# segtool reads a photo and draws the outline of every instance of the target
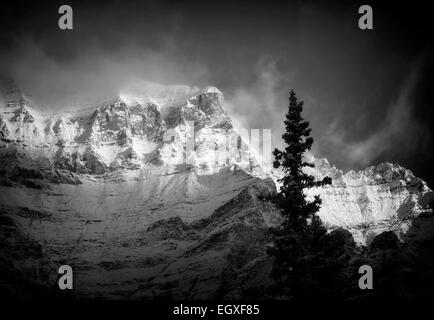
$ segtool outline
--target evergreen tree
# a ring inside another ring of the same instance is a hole
[[[310,150],[313,143],[309,122],[302,118],[303,102],[297,99],[295,92],[290,90],[289,106],[285,121],[286,131],[282,137],[287,146],[283,151],[275,149],[273,153],[275,157],[274,168],[283,168],[284,176],[280,181],[282,185],[279,193],[274,197],[273,201],[281,211],[283,220],[281,226],[273,232],[274,240],[274,245],[268,249],[268,253],[272,256],[273,260],[272,276],[276,281],[274,288],[277,295],[283,298],[294,297],[302,297],[306,295],[319,294],[323,288],[322,278],[328,278],[327,273],[333,268],[327,255],[327,236],[325,228],[316,214],[320,208],[321,200],[318,195],[311,201],[307,200],[303,190],[312,187],[331,183],[331,179],[327,177],[317,183],[314,177],[304,172],[303,167],[314,167],[314,165],[303,160],[303,156],[306,150]]]

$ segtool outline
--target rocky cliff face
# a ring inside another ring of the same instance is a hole
[[[269,267],[264,251],[269,227],[278,223],[280,217],[272,205],[258,199],[275,191],[279,172],[268,172],[252,151],[245,139],[236,132],[224,108],[223,93],[212,87],[202,89],[179,86],[142,85],[96,107],[78,111],[47,114],[39,111],[37,105],[15,88],[4,90],[0,100],[0,226],[20,241],[1,240],[8,249],[1,251],[2,268],[11,273],[16,269],[31,283],[54,278],[61,263],[71,265],[75,273],[75,296],[80,297],[119,298],[196,298],[237,297],[240,293],[258,290],[264,286],[263,275]],[[363,245],[370,242],[376,234],[386,230],[394,231],[405,241],[432,236],[432,212],[427,206],[433,194],[424,181],[398,165],[385,163],[359,172],[343,172],[330,165],[326,160],[315,160],[316,167],[312,173],[318,177],[332,176],[333,185],[308,191],[308,195],[320,194],[323,200],[320,216],[330,229],[344,227],[351,231],[357,242]],[[247,277],[248,281],[232,281],[232,277]],[[20,263],[27,255],[30,260],[27,264]]]
[[[425,237],[423,230],[417,233],[408,230],[416,226],[419,215],[425,216],[429,211],[429,202],[433,200],[434,194],[422,179],[415,177],[411,171],[402,167],[398,164],[382,163],[357,172],[351,171],[344,173],[329,164],[327,160],[322,159],[315,161],[316,167],[312,174],[320,179],[325,176],[330,176],[333,182],[331,186],[327,186],[320,188],[314,188],[308,191],[308,195],[320,194],[323,201],[319,214],[324,223],[332,229],[339,227],[344,227],[351,231],[356,241],[362,244],[369,244],[376,235],[385,231],[394,231],[403,241],[409,237]]]

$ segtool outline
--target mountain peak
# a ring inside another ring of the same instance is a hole
[[[256,160],[247,142],[235,132],[224,108],[223,94],[215,86],[200,89],[183,86],[140,85],[142,91],[123,94],[85,111],[66,112],[44,115],[26,104],[0,110],[0,197],[3,213],[8,213],[5,228],[22,228],[25,238],[44,243],[44,250],[38,257],[50,252],[49,261],[64,263],[66,257],[80,264],[83,288],[77,295],[122,298],[135,282],[151,284],[152,289],[166,288],[182,298],[186,288],[201,286],[194,297],[203,297],[204,289],[221,288],[221,276],[228,267],[227,252],[235,243],[249,244],[252,238],[238,240],[249,234],[259,234],[261,249],[266,246],[269,227],[277,225],[281,221],[278,209],[266,200],[278,187]],[[345,227],[359,244],[367,244],[382,231],[393,231],[402,239],[432,239],[432,211],[428,206],[434,195],[424,182],[399,165],[385,163],[362,170],[344,173],[325,160],[312,158],[316,168],[308,168],[316,178],[331,176],[333,184],[304,190],[309,198],[320,195],[322,202],[318,215],[329,230]],[[18,238],[6,252],[10,252],[9,262],[14,260],[18,253],[27,261],[30,253]],[[253,266],[258,262],[258,274],[263,273],[264,266],[256,251],[248,265]],[[174,286],[159,285],[173,279]],[[20,268],[27,263],[8,263]],[[195,279],[211,279],[209,283]],[[217,294],[211,289],[209,298]],[[39,261],[32,270],[41,267]],[[104,287],[96,286],[104,280]]]
[[[33,108],[31,104],[18,104],[14,111],[5,109],[0,113],[2,141],[8,146],[33,146],[24,149],[30,158],[44,159],[55,166],[82,173],[100,174],[114,171],[120,168],[136,169],[154,165],[173,165],[186,164],[187,158],[194,159],[193,165],[210,170],[235,163],[240,156],[237,152],[248,153],[248,148],[242,151],[233,150],[228,159],[218,159],[220,153],[224,153],[227,148],[225,140],[231,135],[236,135],[233,129],[231,120],[224,108],[224,98],[222,92],[215,87],[200,88],[180,85],[163,85],[139,81],[127,87],[117,96],[85,110],[44,114]],[[193,138],[192,154],[186,155],[185,144]]]

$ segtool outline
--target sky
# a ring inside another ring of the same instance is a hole
[[[316,157],[326,157],[331,163],[344,170],[359,169],[384,161],[400,163],[434,186],[433,120],[432,101],[434,43],[429,36],[433,31],[428,8],[421,0],[409,3],[369,1],[233,1],[50,1],[27,4],[4,0],[0,13],[0,73],[12,77],[25,92],[30,94],[48,109],[91,104],[110,97],[128,83],[138,79],[165,84],[184,84],[198,86],[216,86],[224,93],[228,111],[237,123],[247,128],[272,129],[274,146],[282,147],[283,122],[290,88],[305,102],[304,116],[311,124],[314,143],[312,151]],[[58,7],[65,3],[71,5],[74,13],[74,29],[65,31],[58,28]],[[358,7],[368,3],[373,7],[374,30],[358,29]]]

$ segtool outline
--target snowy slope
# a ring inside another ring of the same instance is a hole
[[[234,131],[231,120],[225,110],[223,94],[215,87],[201,89],[184,86],[166,86],[139,82],[123,91],[115,98],[84,110],[45,114],[15,87],[2,90],[0,101],[0,211],[3,221],[13,221],[1,226],[40,246],[41,254],[54,267],[65,262],[76,269],[77,295],[81,297],[124,298],[153,298],[157,297],[194,298],[214,298],[222,285],[222,275],[228,267],[228,252],[241,244],[249,247],[261,241],[245,241],[266,234],[269,227],[279,222],[279,214],[272,205],[257,198],[276,191],[275,181],[279,176],[278,172],[268,172],[252,151],[246,139]],[[320,194],[323,202],[319,215],[330,229],[344,227],[350,230],[358,243],[364,244],[384,230],[394,230],[405,241],[421,214],[429,213],[427,205],[433,194],[424,181],[398,165],[385,163],[357,172],[344,173],[332,166],[324,159],[318,159],[312,173],[319,178],[332,176],[333,185],[307,191],[309,196]],[[39,270],[41,263],[37,260],[22,272],[30,272],[31,266]],[[19,246],[15,242],[7,244],[11,250],[21,252]],[[259,273],[263,260],[254,261]],[[430,237],[430,232],[418,232],[414,238],[421,234]],[[7,261],[11,259],[5,252],[1,258]],[[43,269],[51,276],[57,272]]]

